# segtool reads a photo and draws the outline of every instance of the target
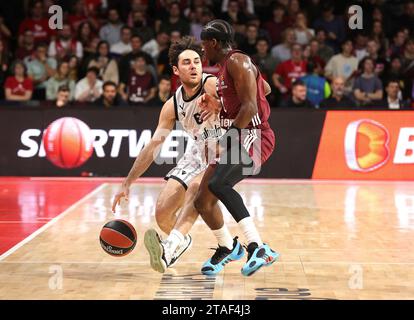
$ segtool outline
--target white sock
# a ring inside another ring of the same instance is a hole
[[[231,250],[233,249],[233,239],[226,225],[224,223],[223,227],[217,230],[212,230],[218,242],[219,246],[226,247]]]
[[[169,252],[165,254],[168,255],[170,259],[171,259],[178,246],[180,245],[183,240],[184,242],[184,235],[179,231],[175,229],[173,229],[170,233],[168,237],[165,239],[165,243],[168,243],[168,248]]]
[[[243,233],[247,240],[248,244],[253,243],[251,242],[256,242],[260,248],[260,246],[264,244],[263,243],[254,223],[252,217],[247,217],[238,222],[238,223]]]

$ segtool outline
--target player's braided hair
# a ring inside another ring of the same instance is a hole
[[[233,46],[234,42],[234,31],[231,25],[226,21],[219,19],[215,19],[206,24],[203,28],[201,34],[201,40],[210,40],[215,39],[224,47],[229,47]]]
[[[185,36],[178,40],[178,41],[171,44],[168,55],[169,55],[169,61],[171,66],[178,66],[179,55],[184,51],[187,50],[192,50],[196,52],[202,57],[203,53],[201,45],[196,43],[194,38],[189,36]]]

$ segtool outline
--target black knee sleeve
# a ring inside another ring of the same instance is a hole
[[[215,173],[211,178],[208,184],[209,190],[223,203],[234,218],[238,222],[243,219],[250,216],[249,212],[245,206],[241,197],[239,193],[232,188],[235,184],[243,179],[242,172],[242,167],[239,165],[218,165],[216,169]]]

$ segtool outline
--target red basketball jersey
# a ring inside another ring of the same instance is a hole
[[[132,69],[131,69],[129,77],[127,86],[128,90],[129,100],[132,103],[143,103],[145,98],[148,96],[150,89],[156,86],[154,79],[151,73],[147,72],[143,75],[139,75]]]
[[[245,129],[250,129],[247,135],[242,135],[242,143],[244,147],[249,153],[256,165],[261,165],[267,160],[273,151],[275,142],[275,138],[274,133],[269,124],[268,119],[270,115],[270,107],[265,95],[264,81],[258,67],[255,65],[257,72],[256,82],[257,90],[257,104],[258,112]],[[241,104],[236,91],[234,82],[227,69],[227,63],[230,56],[237,52],[244,53],[238,50],[232,50],[227,55],[223,63],[217,76],[217,92],[222,102],[223,107],[220,113],[221,126],[225,128],[229,128],[238,114],[241,108]]]
[[[244,54],[241,50],[232,50],[226,56],[217,76],[217,92],[222,101],[223,107],[220,116],[224,120],[223,127],[229,127],[231,121],[224,121],[227,119],[234,120],[239,112],[241,107],[241,103],[238,97],[233,80],[227,70],[227,62],[231,55],[238,52]],[[249,124],[247,128],[263,128],[268,126],[267,121],[270,115],[270,107],[265,95],[263,78],[257,66],[255,65],[258,74],[256,78],[257,88],[257,101],[258,113]]]

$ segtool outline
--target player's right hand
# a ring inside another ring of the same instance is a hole
[[[116,210],[116,206],[121,204],[120,203],[122,198],[125,198],[126,201],[128,201],[129,195],[129,185],[125,183],[123,183],[120,189],[116,195],[115,196],[112,205],[112,211],[114,214]]]

